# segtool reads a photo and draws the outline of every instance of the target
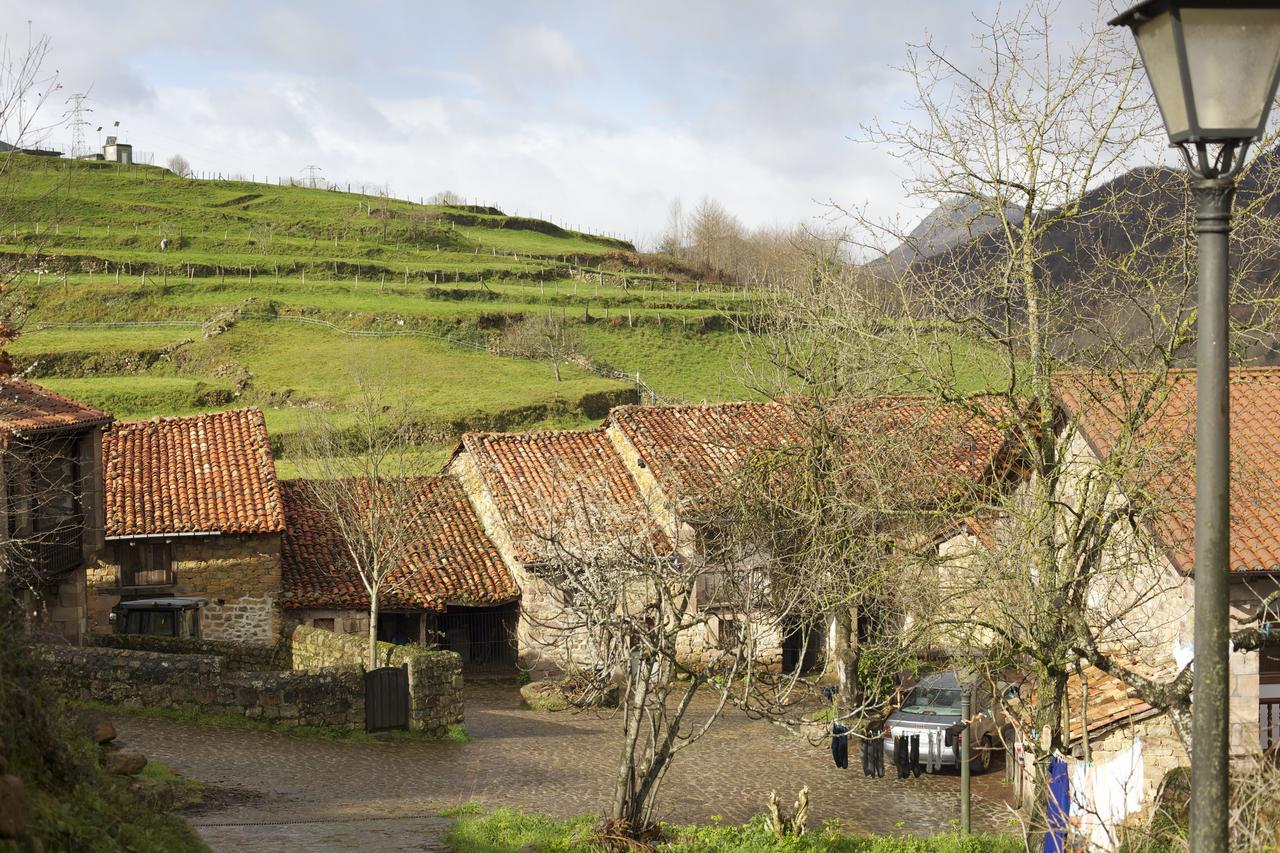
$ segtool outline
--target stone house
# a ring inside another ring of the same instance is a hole
[[[0,571],[16,578],[23,597],[23,609],[33,630],[77,644],[89,627],[85,566],[103,544],[103,499],[101,469],[102,434],[111,421],[111,415],[20,379],[7,377],[0,381],[0,507],[4,516],[0,531],[5,546],[0,559]]]
[[[1135,532],[1146,559],[1147,587],[1159,592],[1128,614],[1126,626],[1134,640],[1116,653],[1151,670],[1179,670],[1192,656],[1194,577],[1194,449],[1196,372],[1178,370],[1171,375],[1167,395],[1152,426],[1154,450],[1150,464],[1159,468],[1148,479],[1145,489],[1164,504],[1154,527]],[[1234,369],[1230,376],[1232,452],[1231,543],[1229,556],[1231,617],[1233,631],[1256,619],[1263,624],[1280,624],[1280,604],[1272,606],[1267,614],[1258,613],[1265,599],[1280,587],[1280,517],[1275,510],[1280,491],[1280,374],[1278,368]],[[1233,650],[1230,661],[1230,728],[1232,748],[1239,755],[1273,747],[1280,739],[1280,641],[1261,650]],[[1114,445],[1123,408],[1115,409],[1113,395],[1077,385],[1061,387],[1059,396],[1069,423],[1078,431],[1072,452],[1086,465],[1107,458]]]
[[[516,657],[513,639],[520,591],[493,543],[487,538],[458,482],[448,475],[420,478],[416,491],[421,497],[419,534],[410,561],[393,572],[380,596],[378,633],[380,641],[434,644],[458,653],[468,673],[515,674]],[[281,607],[286,624],[322,628],[346,634],[368,635],[370,596],[346,557],[341,536],[316,502],[305,480],[286,480],[280,484],[285,526],[283,538]]]
[[[118,423],[104,436],[102,452],[105,502],[105,546],[88,572],[93,628],[98,633],[110,632],[109,611],[123,600],[199,594],[211,600],[202,613],[201,633],[204,638],[271,644],[279,635],[281,621],[278,606],[281,587],[280,551],[285,521],[263,413],[255,407],[215,413]]]
[[[715,532],[715,503],[720,495],[731,492],[743,465],[759,454],[786,452],[804,439],[805,427],[790,408],[774,402],[736,402],[716,404],[673,406],[624,406],[613,409],[605,428],[656,517],[669,526],[678,518],[694,529],[691,538],[702,556]],[[991,480],[1000,469],[1006,436],[987,422],[959,408],[940,406],[917,397],[899,396],[853,401],[840,413],[816,413],[820,417],[842,418],[839,429],[850,440],[846,452],[854,455],[897,443],[929,447],[928,455],[909,454],[909,463],[916,469],[900,479],[901,488],[916,490],[922,510],[959,491]],[[825,650],[836,647],[841,620],[829,614],[808,624],[795,623],[785,627],[778,651],[779,664],[786,670],[820,671],[830,663]],[[854,609],[846,623],[849,627],[848,645],[855,646],[866,635],[867,623]],[[871,437],[865,443],[858,438],[863,430]],[[713,570],[705,577],[714,584]]]
[[[1169,680],[1194,657],[1194,447],[1196,372],[1173,371],[1158,410],[1141,432],[1128,464],[1134,485],[1116,499],[1140,507],[1155,507],[1154,520],[1123,526],[1110,539],[1100,570],[1108,579],[1090,596],[1090,618],[1099,634],[1100,646],[1118,662],[1147,677]],[[1232,628],[1280,624],[1280,604],[1260,613],[1266,598],[1280,588],[1280,516],[1275,511],[1280,483],[1280,368],[1236,369],[1231,372],[1232,496],[1229,565]],[[1123,813],[1110,813],[1117,821],[1147,815],[1167,771],[1190,763],[1167,714],[1151,708],[1127,685],[1086,666],[1084,679],[1074,675],[1068,690],[1073,752],[1083,758],[1086,729],[1094,764],[1124,760],[1132,781],[1125,794],[1135,798]],[[1089,471],[1110,459],[1138,376],[1077,376],[1057,387],[1066,472],[1061,493],[1073,500]],[[1229,730],[1233,756],[1248,756],[1280,744],[1280,640],[1257,650],[1233,649],[1230,658]],[[967,519],[939,542],[942,572],[973,558],[978,552],[1005,548],[1001,519]],[[1099,840],[1116,827],[1098,828]]]
[[[444,470],[459,481],[484,529],[521,590],[520,615],[515,636],[522,667],[543,671],[590,659],[590,637],[570,632],[570,637],[559,627],[566,608],[561,595],[545,576],[548,567],[562,560],[580,559],[608,548],[665,559],[676,554],[675,538],[652,517],[636,485],[604,429],[534,433],[474,433],[465,435]]]

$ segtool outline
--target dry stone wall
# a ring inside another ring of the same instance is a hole
[[[129,649],[52,647],[44,647],[40,652],[51,664],[47,676],[57,689],[74,698],[128,707],[153,707],[197,710],[204,713],[227,713],[289,725],[309,725],[351,729],[364,729],[364,691],[362,674],[354,668],[307,671],[244,672],[227,670],[224,659],[213,655],[162,653]]]
[[[90,644],[102,648],[130,649],[175,654],[219,656],[224,662],[224,669],[228,671],[262,671],[285,670],[290,668],[291,658],[288,642],[279,641],[272,645],[262,645],[241,642],[138,635],[110,634],[91,637]]]
[[[378,666],[408,666],[410,709],[410,729],[438,736],[444,735],[450,725],[461,723],[463,719],[463,677],[460,657],[455,652],[426,649],[413,645],[399,645],[378,642]],[[291,633],[293,669],[364,666],[368,663],[368,639],[306,626],[297,626]]]

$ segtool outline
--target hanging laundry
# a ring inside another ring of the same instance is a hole
[[[1070,806],[1070,789],[1067,763],[1056,755],[1051,757],[1048,770],[1049,774],[1049,783],[1047,813],[1049,831],[1046,834],[1042,853],[1066,853],[1066,836]]]
[[[899,735],[895,740],[894,760],[899,779],[905,779],[909,777],[911,772],[909,749],[909,738],[904,735]]]
[[[884,777],[885,773],[884,750],[884,743],[883,739],[877,738],[870,742],[873,744],[873,763],[874,775],[879,778]]]
[[[915,734],[910,737],[910,761],[912,774],[917,777],[923,772],[923,766],[920,759],[920,734]]]
[[[838,769],[848,769],[848,728],[840,723],[835,723],[832,728],[831,751],[833,761]]]

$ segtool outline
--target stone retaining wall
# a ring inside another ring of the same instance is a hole
[[[463,677],[460,657],[455,652],[426,649],[413,645],[396,645],[379,641],[377,645],[379,666],[408,666],[410,702],[410,728],[437,736],[445,735],[450,724],[462,723],[463,718]],[[298,625],[291,633],[293,668],[368,666],[368,642],[366,638],[335,633],[324,629]]]
[[[89,638],[90,644],[97,647],[192,655],[210,655],[222,658],[224,662],[223,668],[228,671],[265,671],[290,669],[291,658],[288,641],[280,641],[273,645],[263,645],[232,641],[140,635],[108,634]]]
[[[128,707],[155,707],[196,710],[205,713],[227,713],[289,725],[311,725],[350,729],[364,728],[364,689],[362,673],[356,668],[298,671],[248,672],[227,670],[223,657],[198,654],[170,654],[130,649],[45,647],[39,653],[52,663],[47,676],[56,688],[72,698]]]

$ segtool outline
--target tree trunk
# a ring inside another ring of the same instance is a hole
[[[854,617],[851,607],[841,605],[834,614],[834,634],[831,651],[831,659],[837,679],[836,716],[847,712],[854,707],[855,699],[857,668],[857,653],[853,643]]]
[[[624,700],[625,715],[623,744],[616,769],[615,790],[611,814],[612,818],[633,821],[635,805],[636,758],[635,754],[636,744],[639,737],[644,706],[648,692],[648,668],[642,660],[638,662],[633,661],[631,670],[628,674],[628,688]]]
[[[378,667],[377,637],[378,633],[378,588],[376,585],[370,595],[369,626],[369,668],[374,669]]]

